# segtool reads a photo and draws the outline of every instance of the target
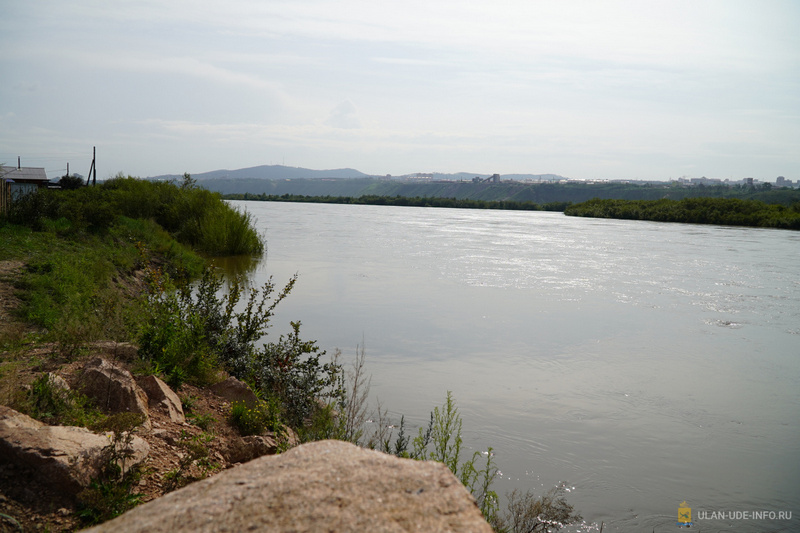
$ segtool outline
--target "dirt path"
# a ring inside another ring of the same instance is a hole
[[[13,310],[19,306],[20,300],[15,296],[16,290],[14,284],[14,280],[20,275],[24,266],[24,262],[17,260],[7,260],[5,261],[0,261],[0,335],[15,322],[16,322],[12,315]]]

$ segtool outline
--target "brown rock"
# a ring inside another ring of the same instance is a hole
[[[231,376],[225,380],[215,384],[210,387],[214,393],[232,403],[244,401],[250,407],[254,406],[258,401],[257,397],[247,384]]]
[[[49,483],[73,495],[88,485],[92,478],[98,476],[104,460],[103,450],[111,443],[109,436],[95,434],[85,428],[65,426],[48,426],[32,418],[4,406],[0,406],[0,463],[23,464],[32,467],[41,481]],[[133,458],[126,463],[126,468],[142,462],[149,454],[149,445],[142,439],[134,435],[132,444]]]
[[[323,441],[300,446],[280,455],[261,458],[191,485],[134,509],[118,518],[86,531],[122,533],[143,532],[189,532],[193,533],[247,531],[294,532],[402,532],[406,531],[447,532],[491,532],[471,495],[442,463],[401,459],[338,441]]]
[[[138,352],[138,348],[134,345],[126,342],[104,341],[98,341],[91,344],[95,349],[109,355],[115,359],[129,361],[135,361]]]
[[[244,463],[263,456],[277,454],[278,444],[273,435],[260,435],[258,436],[249,436],[231,439],[223,451],[224,458],[230,463]]]
[[[153,375],[149,375],[139,380],[138,384],[144,391],[148,399],[148,405],[150,409],[157,410],[169,416],[171,422],[181,424],[185,422],[185,416],[183,410],[181,401],[177,394],[165,383],[157,377]]]
[[[97,402],[101,409],[112,413],[131,412],[144,414],[146,418],[145,426],[150,428],[147,396],[141,388],[137,385],[130,372],[102,358],[95,358],[88,363],[79,379],[78,385],[82,392]]]

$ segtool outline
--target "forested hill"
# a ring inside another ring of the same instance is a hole
[[[666,198],[676,200],[693,197],[756,199],[769,203],[778,203],[788,206],[800,201],[800,190],[741,186],[685,187],[665,183],[665,185],[616,183],[528,183],[524,182],[476,183],[469,181],[443,181],[423,182],[379,179],[375,178],[341,179],[289,179],[275,180],[253,179],[206,179],[201,182],[203,187],[226,195],[230,198],[247,199],[262,195],[344,196],[355,197],[364,196],[449,198],[494,201],[506,200],[542,204],[557,202],[582,202],[595,198],[607,199],[654,200]]]

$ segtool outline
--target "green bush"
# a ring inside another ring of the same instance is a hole
[[[208,344],[205,325],[206,317],[192,304],[191,293],[187,291],[181,292],[176,290],[167,276],[157,271],[151,271],[150,291],[148,298],[147,313],[138,338],[139,356],[144,360],[152,364],[152,372],[164,374],[168,384],[176,390],[187,380],[200,385],[208,384],[214,381],[218,364],[215,355]]]
[[[209,268],[195,286],[184,285],[180,290],[176,288],[169,276],[157,270],[150,270],[147,315],[139,337],[139,354],[146,361],[152,362],[166,376],[172,385],[178,386],[186,379],[201,384],[213,381],[216,370],[220,365],[240,379],[246,379],[252,370],[256,342],[266,333],[275,308],[288,294],[294,283],[293,278],[282,291],[273,297],[275,287],[270,279],[261,289],[250,290],[242,311],[236,310],[244,291],[242,278],[232,279],[228,292],[220,297],[222,279]]]
[[[263,435],[267,430],[274,431],[279,431],[281,427],[279,412],[281,408],[273,402],[263,400],[259,400],[254,406],[248,406],[246,402],[235,402],[231,403],[230,418],[231,422],[243,436],[254,435]]]
[[[267,344],[260,350],[254,354],[250,367],[245,375],[261,392],[265,397],[279,401],[283,408],[282,416],[293,427],[300,427],[306,424],[317,411],[329,403],[339,403],[339,398],[345,393],[340,387],[341,367],[335,361],[323,363],[322,359],[326,352],[320,350],[314,341],[303,341],[300,337],[300,322],[291,322],[292,332],[285,336],[281,335],[277,342]]]
[[[281,408],[281,417],[294,427],[300,427],[320,408],[319,399],[337,401],[343,392],[340,388],[341,367],[335,362],[322,362],[325,355],[314,342],[300,339],[300,322],[291,322],[292,332],[257,349],[256,345],[267,333],[276,306],[289,294],[297,278],[292,278],[281,291],[277,292],[271,279],[260,289],[245,289],[243,279],[233,278],[226,293],[221,296],[222,279],[208,268],[197,285],[176,289],[167,276],[157,271],[152,271],[146,321],[139,337],[139,354],[151,367],[151,371],[163,373],[170,384],[176,387],[187,380],[197,384],[211,383],[220,367],[235,377],[250,384],[261,396]]]

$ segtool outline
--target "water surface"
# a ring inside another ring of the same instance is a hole
[[[268,241],[268,254],[253,276],[259,284],[272,274],[279,283],[298,273],[298,285],[279,309],[272,335],[288,332],[288,320],[302,320],[304,336],[351,357],[364,339],[373,392],[398,420],[401,412],[415,427],[427,421],[429,411],[452,390],[463,415],[465,443],[474,450],[493,446],[502,475],[495,488],[542,491],[563,480],[569,484],[569,499],[590,524],[605,522],[605,531],[666,531],[676,529],[677,507],[683,500],[696,511],[794,511],[793,520],[695,520],[697,531],[800,531],[800,234],[790,231],[572,218],[557,213],[480,211],[393,207],[237,202],[255,216]]]

